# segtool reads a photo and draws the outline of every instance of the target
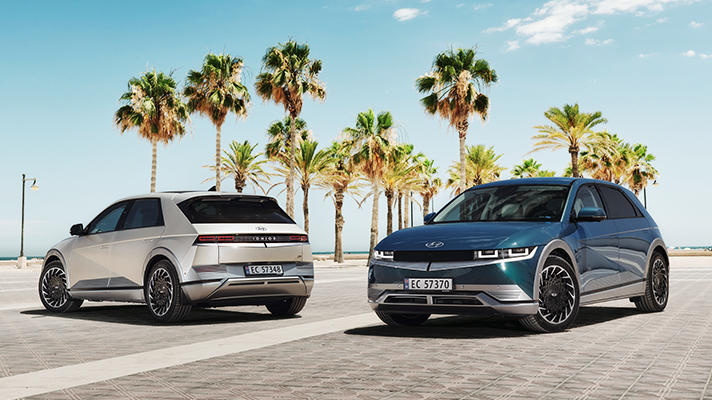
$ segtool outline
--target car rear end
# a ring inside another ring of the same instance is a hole
[[[183,258],[190,263],[189,270],[183,262],[185,276],[182,283],[183,292],[189,303],[199,306],[254,305],[267,305],[288,299],[309,297],[314,281],[313,261],[308,236],[278,205],[273,198],[261,196],[200,193],[186,198],[179,196],[175,198],[177,207],[189,222],[194,232],[189,253]]]

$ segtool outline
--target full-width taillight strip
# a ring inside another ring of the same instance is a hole
[[[278,243],[301,242],[308,242],[308,235],[286,235],[282,234],[278,235],[253,235],[199,235],[195,243]]]

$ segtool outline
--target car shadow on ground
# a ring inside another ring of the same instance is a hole
[[[517,319],[511,318],[493,317],[485,318],[469,316],[447,316],[445,317],[432,318],[423,325],[416,327],[396,327],[381,325],[358,328],[345,331],[346,334],[353,335],[419,338],[452,339],[468,339],[511,338],[522,337],[538,333],[532,332],[520,325]],[[640,314],[642,313],[633,307],[588,307],[580,307],[576,321],[568,330],[574,330]]]
[[[21,314],[56,318],[86,320],[129,325],[166,325],[153,319],[145,305],[103,305],[83,307],[74,312],[61,314],[54,313],[41,309],[22,311]],[[263,321],[271,321],[279,319],[299,319],[300,315],[288,316],[276,316],[268,313],[250,312],[239,311],[229,308],[193,308],[185,319],[177,323],[167,324],[174,326],[211,325],[213,324],[244,323]],[[256,312],[260,307],[253,307]],[[247,307],[240,307],[243,311]]]

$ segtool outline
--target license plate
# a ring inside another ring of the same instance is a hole
[[[428,290],[451,291],[453,288],[453,282],[451,278],[405,278],[404,283],[404,290]]]
[[[259,275],[283,275],[283,270],[282,265],[251,265],[247,266],[244,266],[245,274],[246,276]]]

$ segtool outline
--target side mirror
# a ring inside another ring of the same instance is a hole
[[[70,235],[75,236],[83,236],[84,234],[84,228],[83,224],[79,223],[81,224],[76,224],[71,227],[70,230]]]
[[[424,223],[425,224],[426,224],[432,220],[436,213],[435,212],[427,214],[423,217]]]
[[[601,221],[606,220],[607,216],[604,210],[600,208],[594,207],[583,207],[578,213],[576,217],[576,221]]]

